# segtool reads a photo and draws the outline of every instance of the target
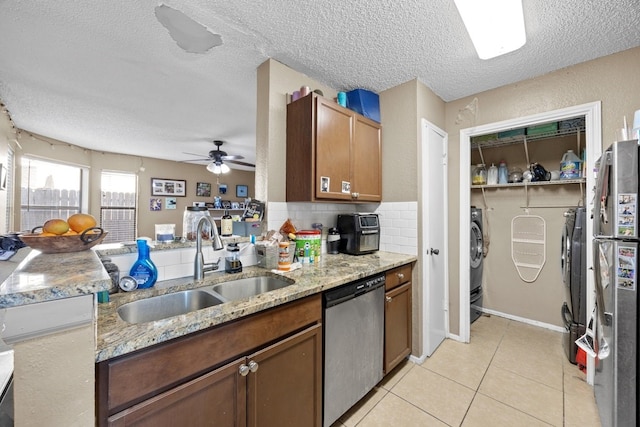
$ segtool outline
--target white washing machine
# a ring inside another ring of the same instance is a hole
[[[470,242],[470,321],[473,322],[481,315],[482,299],[483,254],[483,227],[482,210],[475,207],[471,207]]]

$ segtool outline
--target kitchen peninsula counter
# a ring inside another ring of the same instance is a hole
[[[208,273],[203,281],[195,283],[187,278],[170,280],[159,283],[155,288],[111,295],[111,302],[98,304],[97,323],[96,363],[102,361],[221,324],[327,290],[355,280],[376,274],[417,260],[416,256],[380,251],[369,255],[355,256],[342,254],[334,255],[322,255],[320,263],[306,266],[281,275],[296,282],[292,285],[242,300],[228,302],[170,318],[139,324],[131,324],[124,321],[117,315],[117,308],[125,303],[165,293],[208,286],[225,281],[260,275],[276,275],[268,270],[254,266],[244,268],[242,273],[228,274],[222,272]]]
[[[112,291],[114,287],[99,258],[93,250],[72,253],[50,254],[43,254],[39,251],[28,248],[23,248],[13,257],[19,259],[22,251],[30,251],[0,286],[0,308],[8,308],[92,294],[102,291]]]

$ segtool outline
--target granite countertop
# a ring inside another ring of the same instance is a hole
[[[118,289],[111,281],[100,260],[100,256],[106,256],[137,253],[136,244],[111,243],[98,245],[89,250],[70,253],[52,254],[44,254],[28,247],[20,249],[13,257],[6,261],[0,261],[0,309],[97,293],[103,291],[114,292]],[[168,250],[195,247],[195,242],[177,242],[155,244],[152,250]],[[247,237],[226,237],[224,243],[249,241]]]
[[[117,315],[117,308],[125,303],[161,294],[207,286],[225,281],[261,275],[277,275],[277,274],[255,266],[244,268],[242,273],[230,275],[223,272],[207,273],[204,281],[194,283],[190,278],[176,279],[159,283],[155,288],[111,295],[110,302],[98,304],[97,311],[96,363],[220,324],[317,293],[365,277],[416,261],[416,256],[385,252],[377,252],[369,255],[355,256],[342,254],[334,255],[322,255],[320,263],[295,270],[281,275],[295,281],[293,285],[242,300],[232,301],[186,314],[147,323],[131,324],[124,321]]]
[[[15,270],[0,284],[0,308],[6,308],[67,298],[113,290],[113,285],[97,254],[92,250],[71,253],[51,254],[43,254],[39,251],[23,248],[13,257],[17,257],[23,250],[28,253],[21,262],[13,266]]]

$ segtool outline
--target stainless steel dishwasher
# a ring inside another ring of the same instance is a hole
[[[382,274],[357,281],[326,292],[323,297],[324,311],[324,408],[323,426],[328,427],[371,390],[383,378],[384,312],[384,290],[385,276]]]

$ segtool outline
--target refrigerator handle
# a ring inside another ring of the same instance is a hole
[[[572,316],[570,311],[566,302],[562,304],[561,313],[561,314],[564,320],[564,323],[566,327],[570,327],[570,326],[573,322]]]

